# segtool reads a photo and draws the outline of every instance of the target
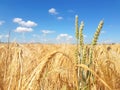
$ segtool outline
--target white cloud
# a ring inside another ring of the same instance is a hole
[[[0,35],[0,39],[4,38],[3,37],[3,35]]]
[[[40,31],[44,34],[51,34],[55,32],[56,31],[46,30],[42,30]]]
[[[15,31],[16,32],[20,33],[21,32],[32,32],[34,30],[32,28],[24,27],[17,27]]]
[[[35,37],[39,36],[36,34],[31,35],[34,37]]]
[[[29,20],[27,21],[23,21],[22,18],[15,18],[14,17],[13,22],[17,23],[22,26],[26,27],[30,27],[37,26],[37,23],[34,22]]]
[[[107,40],[101,41],[101,43],[107,44],[111,44],[112,42],[113,41],[109,39]]]
[[[73,36],[66,34],[59,34],[56,39],[57,41],[65,43],[68,42],[72,42],[73,38]]]
[[[84,38],[87,38],[87,35],[83,35]]]
[[[9,38],[9,35],[8,34],[3,36],[6,38]]]
[[[35,34],[31,35],[35,38],[40,38],[40,35]]]
[[[9,35],[7,33],[6,35],[2,34],[1,36],[0,34],[0,39],[5,38],[9,38]]]
[[[58,14],[58,13],[55,8],[52,8],[48,10],[49,13],[54,15]]]
[[[61,17],[57,17],[58,20],[62,20],[64,18],[60,16]]]
[[[20,18],[15,18],[14,17],[13,22],[18,23],[22,22],[23,20]]]
[[[102,30],[101,33],[101,34],[105,34],[107,32]]]
[[[58,40],[64,37],[68,37],[70,35],[66,34],[61,34],[57,36],[57,38]]]
[[[4,21],[0,21],[0,26],[4,24],[6,22]]]

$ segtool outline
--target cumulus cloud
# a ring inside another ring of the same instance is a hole
[[[58,13],[55,8],[50,8],[48,11],[49,13],[54,15],[58,14]]]
[[[4,24],[6,22],[4,21],[0,21],[0,26]]]
[[[66,34],[59,34],[56,39],[57,41],[64,42],[64,43],[67,42],[71,42],[73,40],[73,36]]]
[[[13,22],[17,23],[22,26],[27,27],[32,27],[37,26],[37,23],[34,22],[29,20],[27,21],[22,20],[22,18],[15,18],[14,17]]]
[[[62,20],[64,18],[60,16],[56,18],[59,20]]]
[[[15,18],[14,17],[13,22],[18,23],[22,22],[23,20],[20,18]]]
[[[2,34],[1,36],[0,34],[0,39],[5,38],[9,38],[9,35],[7,34]]]
[[[15,30],[15,32],[21,33],[22,32],[32,32],[34,30],[32,28],[24,27],[17,27]]]
[[[42,30],[40,31],[44,34],[51,34],[55,32],[56,31],[46,30]]]

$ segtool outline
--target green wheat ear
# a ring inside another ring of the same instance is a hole
[[[104,22],[103,20],[101,21],[100,22],[97,28],[92,41],[91,46],[92,47],[88,48],[87,47],[84,43],[83,30],[84,26],[84,22],[82,21],[80,25],[80,27],[78,27],[78,17],[76,14],[75,21],[75,34],[77,42],[76,48],[75,55],[76,64],[82,64],[86,65],[90,68],[92,64],[93,66],[93,55],[94,47],[97,43],[98,38],[100,34],[100,32],[103,26]],[[85,87],[89,89],[91,88],[91,82],[92,78],[94,81],[94,78],[91,73],[90,71],[84,71],[82,68],[78,67],[77,66],[76,73],[78,79],[77,83],[78,85],[78,89],[76,90],[80,90],[84,88]],[[87,52],[87,49],[89,49],[89,52]]]
[[[103,26],[104,22],[105,21],[101,20],[95,33],[93,38],[92,43],[93,46],[97,44],[97,41],[101,30]]]
[[[92,56],[94,47],[97,43],[98,38],[101,30],[103,26],[104,22],[105,21],[101,20],[94,35],[92,42],[92,47],[90,49],[89,59],[90,63],[89,65],[92,64]]]
[[[83,34],[84,22],[82,20],[79,28],[79,40],[80,52],[80,63],[79,64],[83,63],[82,62],[83,53],[82,55],[84,43]]]
[[[86,60],[87,50],[87,46],[84,45],[83,50],[83,55],[82,60],[82,64],[86,64],[87,63]]]
[[[76,33],[75,31],[76,35],[76,38],[78,41],[79,37],[79,33],[78,20],[78,15],[76,15],[75,18],[75,27]]]
[[[79,38],[79,33],[78,20],[78,15],[76,15],[75,18],[75,34],[77,42],[77,47],[75,52],[76,62],[78,65],[79,52],[79,48],[78,44]]]
[[[79,32],[80,44],[81,49],[83,49],[84,39],[83,38],[83,34],[84,22],[82,21],[80,25],[80,26],[79,30],[80,28]]]

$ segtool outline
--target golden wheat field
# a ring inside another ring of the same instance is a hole
[[[93,81],[91,80],[89,89],[85,89],[85,87],[81,85],[82,89],[79,90],[120,90],[120,46],[119,44],[111,45],[97,45],[94,50],[93,55],[94,64],[94,68],[88,68],[87,66],[80,64],[82,65],[76,65],[75,56],[75,50],[76,46],[75,45],[65,44],[21,44],[13,43],[11,44],[0,44],[0,90],[77,90],[78,85],[77,80],[78,80],[76,72],[76,67],[79,66],[86,71],[89,70],[95,78],[94,79],[94,83],[92,83]],[[87,48],[89,52],[89,45]],[[87,59],[87,53],[86,55],[86,61]]]

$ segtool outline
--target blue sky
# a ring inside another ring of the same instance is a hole
[[[34,42],[49,43],[70,42],[75,42],[74,38],[75,36],[75,15],[79,15],[79,23],[83,20],[85,25],[84,29],[84,32],[85,42],[90,43],[94,34],[99,23],[103,18],[104,22],[104,25],[102,31],[102,32],[99,38],[99,42],[104,42],[109,43],[111,42],[120,43],[120,0],[0,0],[0,40],[3,41],[7,41],[9,30],[11,33],[10,39],[12,43],[12,41],[23,42]]]

